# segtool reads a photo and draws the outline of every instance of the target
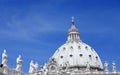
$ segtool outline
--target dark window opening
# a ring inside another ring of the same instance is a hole
[[[84,54],[80,54],[80,57],[84,56],[82,55]]]
[[[72,55],[71,53],[70,57],[74,56]]]
[[[88,49],[87,45],[85,48]]]
[[[63,51],[64,50],[67,48],[63,47]]]
[[[93,51],[93,48],[90,49]]]
[[[60,57],[63,58],[63,56]]]
[[[98,60],[98,57],[96,55],[96,60]]]
[[[88,56],[91,57],[91,55]]]

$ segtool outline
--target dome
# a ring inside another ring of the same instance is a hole
[[[54,58],[56,62],[57,62],[59,66],[65,67],[66,65],[70,68],[81,68],[79,69],[84,68],[84,69],[86,68],[90,68],[90,70],[93,69],[91,70],[95,69],[99,70],[103,70],[103,66],[99,56],[98,55],[94,49],[85,43],[80,40],[80,36],[78,30],[75,26],[74,23],[74,19],[72,19],[72,25],[70,29],[69,28],[68,38],[67,42],[57,49],[53,56],[51,57]]]

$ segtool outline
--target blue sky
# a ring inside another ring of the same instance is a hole
[[[59,47],[63,44],[64,44],[67,39],[67,36],[68,30],[71,26],[71,17],[74,16],[75,18],[75,24],[78,29],[79,29],[81,40],[83,41],[94,48],[101,58],[102,62],[107,61],[110,63],[110,68],[111,66],[112,61],[115,61],[117,64],[117,69],[120,70],[120,50],[120,32],[120,1],[118,0],[0,0],[0,53],[1,55],[4,49],[8,50],[7,51],[8,57],[9,57],[8,64],[10,67],[15,68],[16,66],[16,59],[20,53],[23,61],[23,65],[22,69],[24,72],[28,72],[29,68],[29,63],[31,59],[38,62],[41,66],[45,63],[47,63],[48,59],[52,56],[57,49]],[[1,57],[0,60],[1,62]]]

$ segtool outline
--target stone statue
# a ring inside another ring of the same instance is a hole
[[[44,75],[47,75],[48,71],[47,69],[44,73]]]
[[[36,73],[38,70],[39,66],[40,65],[36,62],[34,66],[35,66]]]
[[[19,55],[19,56],[16,60],[17,65],[16,68],[17,71],[21,71],[22,64],[21,55]]]
[[[106,61],[104,64],[105,70],[106,72],[110,71],[108,69],[109,63]]]
[[[112,62],[112,69],[113,67],[112,71],[115,72],[116,70],[116,63],[114,62]]]
[[[31,60],[30,65],[29,71],[30,75],[33,75],[34,71],[35,73],[35,69],[34,65],[33,60]]]
[[[47,75],[48,71],[46,62],[45,65],[44,64],[43,69],[44,75]]]
[[[38,75],[38,72],[39,64],[36,62],[34,66],[35,70],[35,71],[34,75]]]
[[[2,62],[3,66],[7,66],[8,58],[7,53],[6,55],[6,50],[4,50],[4,52],[2,54]]]
[[[47,69],[47,64],[45,63],[43,67],[43,69]]]

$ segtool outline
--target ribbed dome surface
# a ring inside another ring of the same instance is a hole
[[[103,69],[103,67],[100,59],[98,55],[93,48],[86,44],[82,42],[68,42],[70,43],[66,43],[59,48],[58,49],[55,53],[52,58],[56,58],[55,59],[59,65],[60,66],[65,66],[67,62],[68,64],[68,66],[71,67],[78,67],[76,66],[80,67],[84,67],[88,65],[89,63],[90,67],[96,68]]]

